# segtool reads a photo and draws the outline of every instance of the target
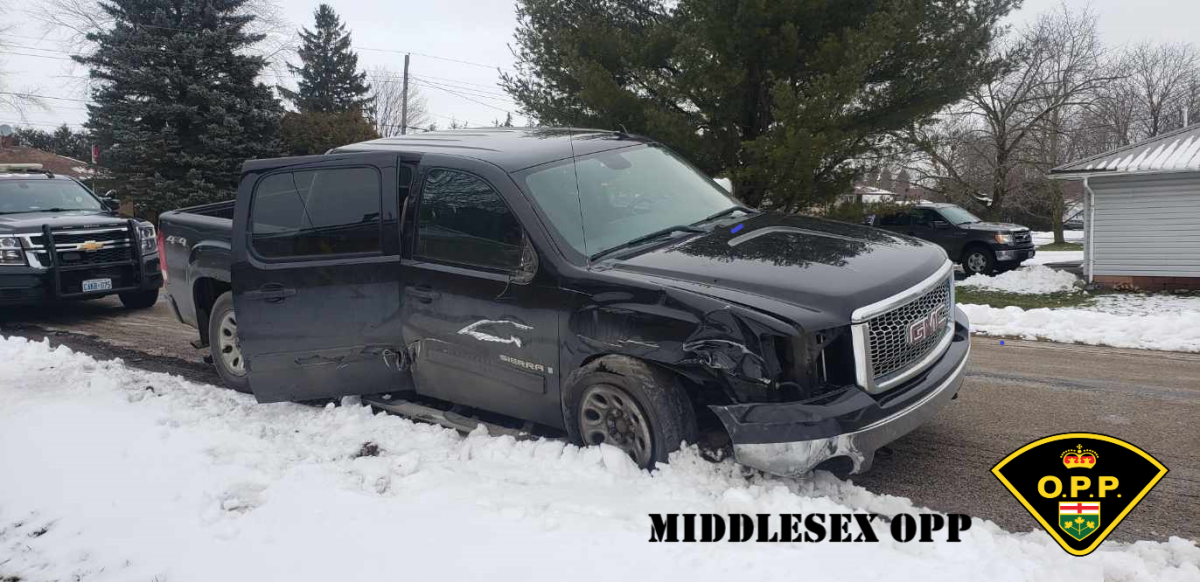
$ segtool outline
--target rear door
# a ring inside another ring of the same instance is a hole
[[[248,367],[251,388],[260,402],[312,399],[352,394],[369,394],[410,388],[410,377],[402,368],[404,343],[400,320],[399,205],[414,171],[393,153],[359,153],[247,162],[239,189],[234,222],[232,280],[239,339]]]

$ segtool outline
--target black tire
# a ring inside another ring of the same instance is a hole
[[[642,468],[651,469],[658,463],[667,462],[669,454],[678,450],[684,442],[695,443],[697,431],[695,415],[692,405],[677,378],[634,358],[613,355],[600,358],[572,374],[564,400],[569,436],[578,445],[594,445],[604,442],[622,449]],[[607,397],[613,412],[622,411],[625,415],[614,420],[610,415],[597,419],[596,395]],[[622,441],[621,436],[648,434],[650,441],[642,447],[629,443],[637,438]],[[610,431],[609,421],[620,427],[622,421],[629,430]],[[639,423],[632,412],[640,413],[644,431],[637,430]]]
[[[972,246],[964,249],[961,264],[967,277],[978,274],[990,276],[996,273],[996,260],[993,251],[985,247],[979,246]]]
[[[240,370],[229,362],[231,350],[236,351],[236,360],[240,360],[240,346],[237,345],[236,326],[232,293],[227,291],[220,296],[213,305],[208,322],[208,330],[209,346],[213,364],[225,385],[233,390],[244,393],[250,393],[249,372],[242,360]],[[227,316],[233,320],[233,334],[229,333]]]
[[[152,307],[157,303],[159,296],[159,292],[156,288],[155,290],[122,292],[117,295],[126,309],[144,309]]]

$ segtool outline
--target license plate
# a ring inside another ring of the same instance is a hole
[[[96,279],[84,280],[82,283],[82,292],[91,292],[108,290],[112,290],[112,281],[109,277],[102,279]]]

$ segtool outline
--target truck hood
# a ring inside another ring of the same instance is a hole
[[[1009,223],[985,222],[960,224],[959,227],[968,230],[989,232],[1008,233],[1012,232],[1025,231],[1030,230],[1026,227],[1021,225]]]
[[[38,232],[45,223],[53,228],[73,228],[115,226],[125,224],[127,219],[116,217],[102,211],[67,211],[65,212],[35,212],[4,215],[0,213],[0,233],[8,234]]]
[[[693,290],[698,285],[714,297],[745,304],[780,302],[822,315],[826,322],[848,323],[854,310],[901,292],[925,280],[948,261],[942,248],[930,243],[876,229],[815,218],[764,212],[741,222],[742,228],[732,233],[733,222],[706,233],[632,257],[615,260],[610,267],[616,271],[652,277],[664,285],[685,281]],[[756,301],[746,294],[769,301]]]

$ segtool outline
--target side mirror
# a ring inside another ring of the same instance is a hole
[[[949,227],[949,223],[945,221],[939,220],[935,220],[930,223],[931,227],[938,230],[945,229]]]
[[[120,205],[120,201],[114,198],[109,197],[107,194],[105,196],[100,198],[100,200],[104,207],[110,210],[115,211],[119,210]]]
[[[538,266],[538,255],[527,235],[523,233],[522,237],[520,263],[519,266],[510,273],[511,282],[518,284],[528,284],[533,280],[537,272]]]

